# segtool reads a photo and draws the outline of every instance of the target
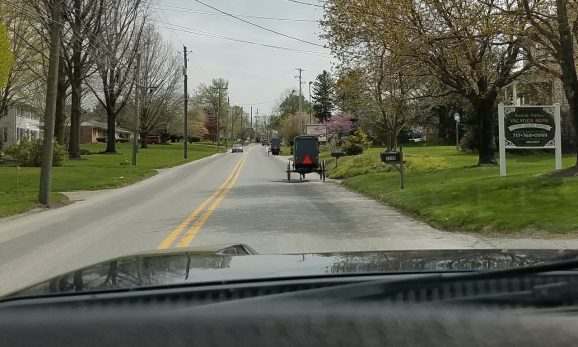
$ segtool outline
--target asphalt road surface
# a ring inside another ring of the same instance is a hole
[[[254,145],[246,148],[244,153],[225,153],[161,172],[156,176],[126,188],[96,193],[75,193],[70,195],[76,202],[69,206],[2,220],[0,224],[0,295],[74,269],[112,258],[141,251],[220,244],[245,243],[264,254],[399,249],[508,248],[578,248],[578,240],[488,239],[457,233],[442,232],[398,213],[392,209],[354,193],[331,181],[321,182],[318,175],[310,173],[302,183],[295,174],[291,182],[286,181],[286,158],[267,156],[266,147]]]

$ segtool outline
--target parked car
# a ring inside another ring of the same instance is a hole
[[[231,151],[233,153],[239,152],[242,153],[243,151],[243,145],[241,144],[234,144]]]
[[[148,144],[159,144],[161,143],[161,139],[160,136],[148,136],[147,139]]]
[[[269,145],[269,141],[265,139],[266,140],[262,140],[261,144],[263,145],[261,146],[267,146]]]

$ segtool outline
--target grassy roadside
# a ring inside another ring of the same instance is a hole
[[[216,147],[207,143],[189,144],[189,160],[183,160],[183,144],[159,145],[152,145],[147,149],[139,149],[136,167],[121,165],[126,159],[131,162],[132,144],[118,144],[118,154],[95,154],[83,156],[82,160],[70,160],[65,162],[64,166],[53,168],[52,196],[53,202],[57,204],[67,203],[66,197],[58,192],[83,190],[95,190],[122,187],[136,182],[155,174],[157,169],[171,167],[212,155],[216,153]],[[19,170],[13,165],[0,166],[0,217],[21,213],[37,207],[37,198],[40,168],[23,168]],[[98,153],[105,149],[105,144],[88,144],[80,147],[93,153]]]
[[[344,179],[345,185],[366,195],[391,205],[440,229],[506,235],[522,234],[527,235],[537,234],[555,236],[574,234],[578,231],[578,178],[556,178],[543,175],[553,169],[554,162],[553,153],[529,155],[508,155],[508,177],[500,177],[498,167],[476,167],[477,156],[473,154],[455,153],[455,147],[416,147],[403,149],[406,155],[406,190],[399,190],[399,175],[392,167],[379,163],[379,149],[370,149],[361,156],[341,158],[337,169],[330,158],[329,177]],[[574,165],[575,155],[564,156],[564,167]]]

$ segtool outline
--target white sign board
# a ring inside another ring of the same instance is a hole
[[[506,176],[506,149],[555,149],[555,169],[559,171],[562,167],[561,140],[560,113],[560,105],[556,104],[551,106],[506,106],[501,102],[498,107],[499,132],[500,176]]]
[[[326,142],[326,137],[327,133],[326,126],[323,124],[306,124],[305,127],[305,134],[308,135],[314,135],[318,136],[319,141],[322,142]]]

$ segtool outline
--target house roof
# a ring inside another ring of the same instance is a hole
[[[81,125],[82,127],[86,127],[99,128],[105,130],[107,130],[108,126],[108,124],[104,122],[102,122],[91,120],[87,120],[89,121],[82,122]],[[121,127],[117,126],[116,127],[115,131],[120,132],[127,133],[131,133],[131,131]]]

